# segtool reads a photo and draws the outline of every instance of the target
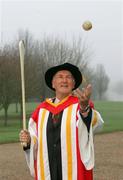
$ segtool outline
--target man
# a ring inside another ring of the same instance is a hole
[[[95,110],[89,105],[89,101],[92,89],[90,84],[82,91],[78,89],[79,86],[82,82],[82,76],[80,70],[75,66],[69,63],[64,63],[64,64],[53,67],[47,70],[45,74],[45,79],[47,86],[51,89],[55,91],[56,97],[47,99],[42,103],[38,107],[33,113],[30,119],[29,123],[29,127],[28,131],[21,131],[20,136],[20,142],[27,142],[27,147],[23,147],[25,151],[27,162],[29,166],[31,174],[35,177],[36,180],[92,180],[93,178],[94,157],[93,136],[93,132],[101,127],[103,123],[103,121],[99,113]]]

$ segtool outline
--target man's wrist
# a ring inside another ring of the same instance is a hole
[[[83,107],[80,106],[80,113],[82,113],[89,112],[90,108],[89,103],[87,106],[83,108]]]
[[[30,149],[30,142],[29,144],[28,142],[26,147],[23,147],[23,149],[24,151]]]
[[[83,109],[80,108],[80,115],[83,117],[81,118],[85,118],[88,117],[91,111],[91,109],[89,105],[88,105]]]

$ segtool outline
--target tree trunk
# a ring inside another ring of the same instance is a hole
[[[5,114],[4,125],[5,126],[7,126],[8,118],[8,108],[5,108],[4,110]]]
[[[16,113],[18,113],[18,103],[16,101],[15,106]]]

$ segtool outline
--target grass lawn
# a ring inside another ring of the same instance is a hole
[[[114,102],[98,101],[100,102],[95,102],[95,109],[97,109],[101,114],[105,123],[104,125],[103,132],[106,133],[116,131],[122,131],[123,129],[123,102]]]
[[[4,120],[3,122],[4,116],[4,112],[2,109],[0,112],[0,143],[1,143],[18,142],[19,140],[19,133],[22,128],[22,121],[20,117],[20,112],[17,113],[15,111],[15,105],[13,104],[9,107],[8,112],[8,117],[9,115],[7,125],[5,128],[4,124]],[[28,103],[27,105],[26,103],[27,123],[27,128],[28,126],[28,121],[31,114],[32,111],[33,113],[33,110],[37,107],[38,103]],[[20,111],[20,109],[18,110]]]
[[[19,122],[16,120],[12,121],[12,119],[10,124],[9,122],[7,127],[4,127],[3,122],[3,120],[0,124],[0,143],[11,142],[17,142],[18,141],[19,133],[19,132],[21,128],[20,122]]]
[[[123,102],[113,102],[101,101],[97,102],[96,100],[95,105],[95,109],[97,109],[101,114],[105,122],[104,127],[102,133],[106,133],[116,131],[123,131]],[[18,142],[19,140],[19,133],[22,128],[22,122],[20,119],[20,114],[15,112],[15,105],[11,105],[9,108],[8,113],[9,114],[8,123],[7,127],[4,126],[4,122],[3,120],[4,114],[4,110],[0,111],[0,143]],[[33,110],[35,109],[38,104],[39,103],[28,103],[26,106],[27,118],[28,119],[30,115]],[[27,119],[27,123],[28,123],[28,121]]]

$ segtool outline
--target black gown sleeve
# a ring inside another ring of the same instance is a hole
[[[91,122],[92,116],[92,111],[91,107],[87,117],[83,117],[82,113],[80,111],[80,116],[81,114],[82,119],[85,124],[87,128],[89,134]]]

